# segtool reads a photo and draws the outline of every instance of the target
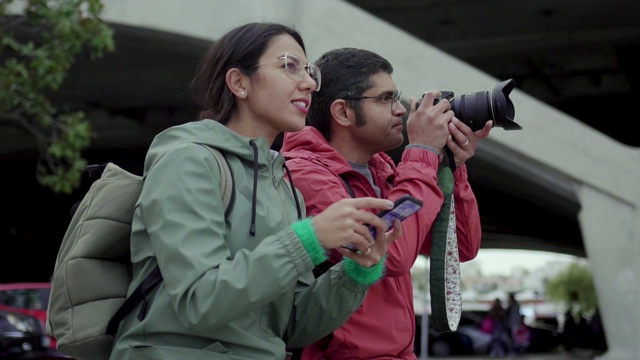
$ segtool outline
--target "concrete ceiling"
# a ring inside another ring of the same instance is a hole
[[[436,0],[347,0],[352,4],[499,79],[514,78],[518,89],[566,113],[623,144],[640,147],[640,137],[628,129],[637,117],[634,104],[640,97],[640,2],[636,0]]]

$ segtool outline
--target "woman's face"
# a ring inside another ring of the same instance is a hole
[[[300,131],[304,126],[306,117],[313,92],[316,88],[316,84],[306,71],[299,81],[294,80],[288,75],[285,66],[285,60],[281,58],[288,53],[296,57],[306,65],[308,61],[302,48],[291,36],[283,34],[273,38],[258,62],[258,70],[249,80],[246,98],[242,100],[246,111],[244,115],[248,116],[255,130],[261,133],[252,135],[266,137],[271,140],[281,132]]]

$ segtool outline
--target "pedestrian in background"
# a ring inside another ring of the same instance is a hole
[[[512,327],[512,346],[514,355],[521,355],[525,353],[530,344],[531,338],[531,333],[529,328],[525,322],[525,316],[521,315],[518,323]]]
[[[505,329],[510,336],[511,340],[511,345],[516,343],[516,331],[520,326],[522,322],[522,316],[520,303],[516,300],[516,293],[510,292],[508,295],[507,306],[505,316]],[[511,348],[512,352],[515,352],[515,344],[512,349]]]
[[[510,334],[507,330],[505,324],[506,312],[502,304],[501,298],[496,298],[493,303],[489,311],[481,323],[481,330],[486,333],[491,335],[487,352],[492,357],[501,357],[507,355],[511,346],[511,338]]]

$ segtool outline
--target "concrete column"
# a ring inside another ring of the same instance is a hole
[[[640,290],[637,285],[640,280],[640,239],[637,223],[640,217],[639,204],[612,197],[598,190],[588,186],[582,186],[578,192],[582,207],[579,217],[584,243],[594,280],[609,349],[611,349],[599,359],[613,360],[634,359],[640,352],[640,312],[637,307],[640,302]],[[622,173],[618,176],[628,176]]]

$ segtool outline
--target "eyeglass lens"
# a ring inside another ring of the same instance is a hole
[[[392,100],[391,109],[393,112],[397,108],[397,104],[400,102],[401,94],[402,92],[397,90],[395,91],[394,91],[392,95]]]
[[[296,56],[287,52],[284,59],[285,61],[285,67],[288,77],[295,81],[301,81],[306,71],[312,79],[316,82],[316,91],[320,90],[320,72],[316,65],[311,63],[303,64],[302,60]]]

